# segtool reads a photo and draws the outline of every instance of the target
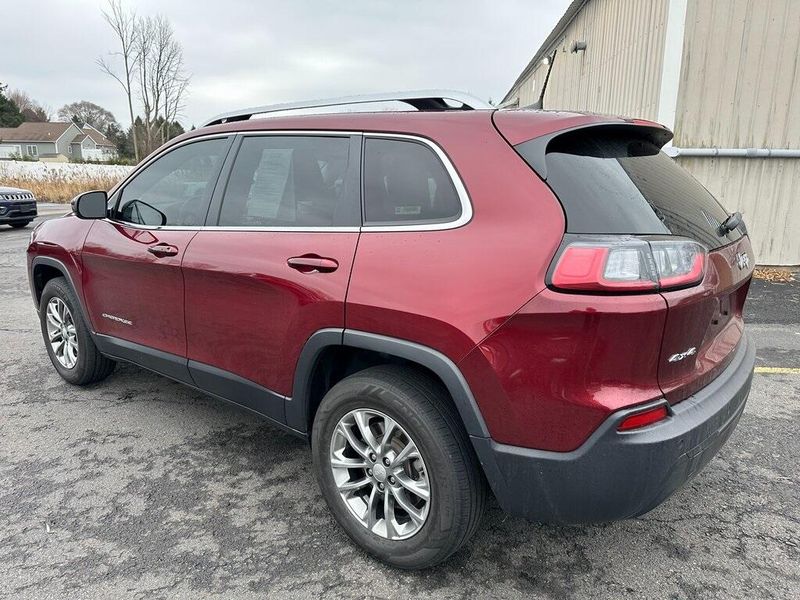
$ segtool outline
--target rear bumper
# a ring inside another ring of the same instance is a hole
[[[755,346],[745,333],[730,365],[709,385],[689,398],[669,408],[670,418],[633,432],[617,432],[617,426],[625,417],[641,410],[642,406],[613,413],[577,450],[563,453],[535,450],[499,444],[487,438],[471,438],[498,501],[508,513],[538,521],[566,523],[604,522],[636,516],[653,509],[703,468],[726,442],[741,417],[750,388],[755,360]],[[648,406],[667,404],[663,399]]]

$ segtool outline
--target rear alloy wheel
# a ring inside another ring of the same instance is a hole
[[[407,432],[390,417],[376,410],[360,409],[349,412],[340,419],[331,441],[330,465],[341,499],[360,523],[376,535],[391,540],[407,539],[417,533],[426,522],[431,500],[430,482],[424,461],[416,445]]]
[[[14,228],[23,228],[30,224],[31,221],[23,221],[25,222],[20,222],[10,223],[11,227]]]
[[[352,540],[375,557],[393,566],[408,569],[426,568],[438,564],[455,552],[475,533],[485,506],[486,487],[482,472],[456,409],[442,384],[429,374],[415,368],[393,365],[383,365],[365,369],[340,381],[328,391],[315,415],[312,434],[312,449],[315,473],[324,497],[333,515]]]

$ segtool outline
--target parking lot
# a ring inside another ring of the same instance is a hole
[[[123,365],[104,383],[79,390],[64,383],[49,363],[28,289],[24,252],[30,231],[0,227],[0,458],[0,596],[12,598],[154,598],[245,597],[314,598],[320,597],[509,598],[800,598],[800,308],[800,283],[755,282],[748,310],[749,329],[759,349],[753,389],[743,417],[726,447],[697,478],[663,505],[640,519],[600,526],[560,527],[531,523],[507,516],[492,503],[479,531],[467,548],[438,569],[418,573],[398,572],[372,560],[355,548],[329,515],[316,486],[306,445],[244,412],[138,368]]]

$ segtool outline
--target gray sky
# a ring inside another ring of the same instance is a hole
[[[485,99],[500,100],[567,7],[569,0],[443,1],[324,0],[292,1],[210,0],[127,0],[127,5],[143,15],[163,14],[170,20],[184,48],[186,66],[193,76],[182,121],[186,125],[197,124],[215,114],[241,107],[287,101],[374,92],[429,88],[451,88],[463,90]],[[110,109],[123,125],[129,122],[124,94],[118,84],[98,70],[94,59],[116,48],[114,37],[100,14],[106,0],[42,0],[18,2],[0,0],[4,34],[0,81],[24,90],[39,102],[55,110],[70,101],[89,100]]]

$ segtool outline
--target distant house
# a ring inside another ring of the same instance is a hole
[[[60,162],[65,162],[71,159],[94,160],[108,160],[116,157],[116,146],[99,131],[88,124],[81,128],[73,122],[25,122],[15,128],[0,128],[0,160],[19,157],[29,157],[36,160]]]

